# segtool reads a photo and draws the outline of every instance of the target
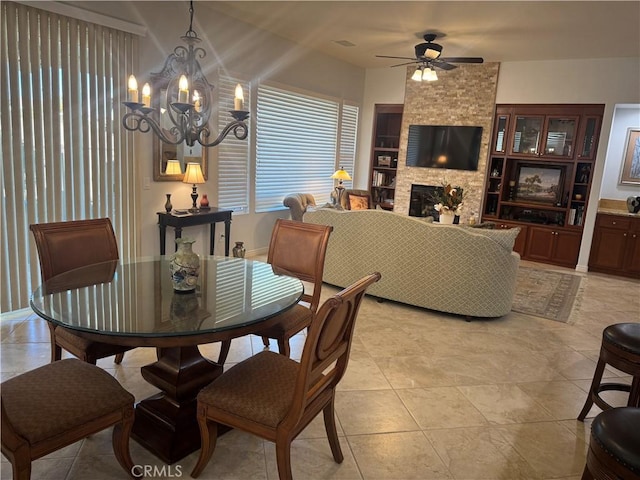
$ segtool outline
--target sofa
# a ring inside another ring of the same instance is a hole
[[[348,211],[321,208],[307,210],[302,220],[311,223],[330,225],[334,228],[328,244],[323,279],[326,283],[344,288],[370,272],[380,271],[382,279],[367,290],[370,295],[419,307],[470,317],[501,317],[511,310],[520,258],[512,248],[520,228],[505,230],[489,230],[472,228],[460,225],[441,225],[383,210],[362,210]]]

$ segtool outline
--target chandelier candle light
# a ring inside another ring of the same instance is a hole
[[[123,116],[122,122],[124,129],[145,133],[151,130],[165,143],[173,145],[184,143],[191,147],[198,143],[205,147],[217,146],[232,132],[237,139],[242,140],[247,139],[248,129],[245,121],[249,116],[249,112],[244,110],[244,101],[242,87],[238,85],[235,92],[234,109],[228,113],[235,119],[227,124],[215,139],[209,140],[210,135],[209,122],[212,111],[212,92],[214,87],[206,79],[197,58],[203,58],[207,55],[204,49],[196,46],[201,40],[193,29],[193,1],[190,1],[190,25],[185,35],[181,37],[186,46],[177,46],[167,58],[162,71],[152,75],[159,82],[168,80],[165,96],[163,92],[158,103],[159,108],[151,108],[152,93],[159,96],[161,92],[152,92],[149,83],[145,83],[142,90],[142,102],[139,103],[138,84],[134,74],[128,78],[128,101],[123,103],[131,110]],[[163,128],[160,123],[160,115],[165,115],[171,128]]]

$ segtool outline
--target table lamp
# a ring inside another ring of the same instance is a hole
[[[351,180],[351,178],[347,171],[341,167],[330,177],[335,180],[335,179],[339,180],[338,184],[335,188],[335,196],[338,208],[342,206],[342,199],[344,192],[343,180]]]
[[[166,166],[165,172],[163,172],[167,175],[175,175],[182,174],[181,165],[180,166],[180,161],[176,160],[168,160]]]
[[[195,213],[199,212],[199,209],[197,207],[197,200],[198,196],[197,189],[197,184],[206,183],[199,163],[189,162],[187,164],[185,174],[183,180],[184,183],[189,183],[193,185],[191,196],[193,202],[192,207],[188,212]]]

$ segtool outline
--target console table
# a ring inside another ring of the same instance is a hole
[[[182,234],[182,228],[197,225],[210,224],[210,255],[214,255],[215,237],[215,223],[220,222],[225,222],[225,256],[229,256],[230,236],[230,230],[232,214],[232,210],[226,210],[212,207],[208,210],[202,210],[196,213],[178,214],[171,212],[158,212],[158,221],[160,237],[160,254],[165,255],[166,248],[165,246],[167,225],[173,227],[175,232],[175,238],[181,238]]]

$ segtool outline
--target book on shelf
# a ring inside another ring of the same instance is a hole
[[[575,224],[576,214],[576,210],[575,208],[571,208],[569,214],[568,223],[569,225],[573,225]]]

